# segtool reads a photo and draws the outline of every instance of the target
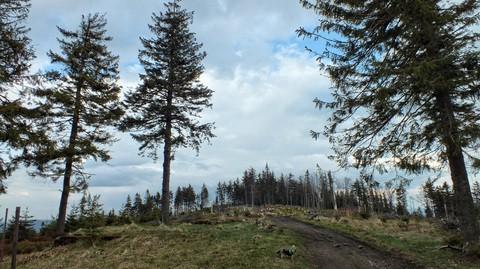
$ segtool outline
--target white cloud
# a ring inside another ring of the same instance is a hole
[[[205,61],[206,71],[201,80],[215,91],[213,98],[213,109],[205,112],[204,120],[216,122],[215,138],[210,145],[204,145],[198,156],[191,150],[179,150],[172,165],[172,191],[179,185],[191,184],[198,187],[204,182],[212,188],[220,180],[229,180],[241,176],[243,170],[251,166],[259,170],[268,162],[273,171],[302,175],[306,169],[313,169],[318,162],[325,169],[337,170],[335,164],[327,158],[330,146],[325,139],[314,141],[309,134],[310,129],[322,131],[328,114],[315,109],[312,101],[315,97],[328,98],[330,85],[327,78],[321,75],[313,57],[304,51],[302,42],[296,38],[294,31],[300,26],[307,26],[315,23],[315,15],[302,9],[297,1],[285,0],[201,0],[183,0],[185,8],[195,11],[193,30],[209,55]],[[37,56],[32,66],[33,71],[48,66],[49,61],[45,55],[49,49],[58,50],[56,25],[75,30],[79,22],[81,13],[96,12],[107,12],[108,32],[114,38],[110,48],[120,56],[121,82],[125,89],[133,87],[138,83],[138,74],[142,70],[136,58],[141,45],[138,36],[149,36],[147,24],[151,22],[150,15],[162,9],[161,1],[155,0],[132,1],[128,0],[32,0],[32,9],[29,24]],[[87,163],[88,172],[93,173],[90,191],[101,195],[106,209],[120,206],[127,194],[142,193],[148,188],[152,191],[160,191],[161,185],[162,161],[155,163],[151,160],[137,156],[138,145],[126,134],[118,134],[120,141],[111,146],[112,160],[108,163]],[[52,183],[47,180],[29,178],[23,170],[19,170],[8,180],[9,194],[1,196],[1,205],[11,207],[16,205],[29,206],[32,213],[39,218],[45,218],[56,214],[60,197],[60,183]],[[339,171],[339,176],[351,173]],[[77,194],[72,200],[79,199]]]
[[[205,113],[205,120],[215,120],[217,137],[212,141],[212,145],[204,145],[199,156],[189,150],[179,150],[173,164],[172,183],[173,189],[178,185],[191,184],[198,187],[204,182],[213,187],[218,180],[228,180],[241,176],[243,170],[251,166],[260,169],[268,162],[271,168],[279,172],[302,174],[305,169],[312,168],[318,162],[327,169],[334,169],[334,164],[328,160],[323,153],[328,151],[328,144],[324,141],[313,141],[309,135],[309,129],[322,127],[324,117],[314,109],[311,100],[319,93],[328,89],[328,83],[325,78],[317,75],[318,71],[313,60],[295,45],[280,49],[273,54],[269,65],[245,67],[238,66],[230,79],[213,69],[209,69],[202,78],[205,84],[215,90],[213,100],[214,108]],[[109,164],[87,163],[88,172],[92,173],[91,191],[102,194],[106,207],[118,207],[125,198],[127,193],[142,192],[147,188],[156,191],[160,190],[162,166],[161,160],[156,163],[148,159],[137,156],[137,144],[123,133],[120,141],[112,146],[112,160]],[[39,187],[24,175],[10,179],[9,192],[5,197],[8,205],[13,205],[17,200],[12,196],[20,188],[27,188],[33,197],[41,197],[45,195],[59,197],[58,192],[51,191],[61,186],[51,183],[40,187],[43,191],[37,192]],[[30,206],[32,212],[45,216],[56,213],[57,199],[48,199],[44,202]]]

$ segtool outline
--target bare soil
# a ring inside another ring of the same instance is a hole
[[[303,253],[310,261],[313,267],[311,268],[326,269],[417,269],[423,268],[394,254],[370,247],[366,244],[359,241],[326,229],[315,226],[287,217],[275,217],[270,220],[279,227],[288,229],[293,231],[300,235],[304,240],[307,253]]]

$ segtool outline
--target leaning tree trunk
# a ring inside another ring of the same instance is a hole
[[[65,231],[65,225],[69,195],[71,190],[71,178],[73,166],[73,158],[75,154],[75,144],[77,139],[78,133],[78,127],[80,115],[81,91],[80,87],[77,89],[75,101],[75,108],[74,113],[69,140],[69,144],[65,167],[62,193],[59,208],[59,212],[58,216],[56,234],[59,235],[63,235]]]
[[[65,227],[66,215],[68,203],[68,199],[70,191],[70,185],[72,169],[72,158],[69,157],[66,162],[66,164],[64,176],[62,193],[59,207],[59,211],[57,223],[56,234],[59,235],[63,235],[65,231]]]
[[[442,141],[446,149],[446,155],[447,157],[454,189],[454,194],[458,216],[460,221],[461,231],[467,247],[472,244],[478,243],[480,239],[480,229],[474,204],[469,182],[468,175],[465,163],[462,147],[457,135],[458,129],[453,109],[453,105],[449,95],[445,93],[441,93],[435,98],[438,104],[443,134]]]

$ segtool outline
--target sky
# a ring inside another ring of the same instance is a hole
[[[322,75],[314,58],[305,49],[305,44],[319,49],[319,44],[304,41],[296,36],[295,30],[302,26],[309,28],[316,24],[317,17],[310,11],[303,9],[297,0],[183,0],[182,7],[195,12],[192,29],[208,55],[204,61],[205,73],[200,80],[215,92],[212,99],[213,107],[203,114],[204,121],[215,121],[215,138],[208,144],[203,145],[198,156],[194,151],[182,149],[177,152],[172,167],[171,185],[173,191],[178,186],[190,184],[197,189],[204,183],[209,187],[212,200],[217,182],[241,177],[243,171],[250,166],[260,171],[267,162],[271,169],[278,173],[303,174],[306,169],[314,169],[317,164],[325,170],[333,170],[338,177],[347,176],[355,177],[355,172],[339,169],[328,157],[331,152],[327,139],[312,140],[309,130],[322,130],[328,116],[328,111],[315,110],[313,98],[328,99],[331,91],[328,78]],[[162,0],[31,0],[32,7],[27,23],[36,55],[32,65],[32,72],[48,69],[50,63],[46,54],[48,50],[59,51],[56,39],[59,35],[56,26],[72,30],[76,29],[83,14],[98,12],[106,13],[108,34],[114,38],[109,48],[120,57],[121,83],[125,91],[139,84],[138,74],[143,71],[137,60],[138,51],[141,47],[139,37],[150,37],[147,24],[151,23],[151,14],[163,10]],[[144,193],[147,188],[152,192],[161,191],[162,160],[155,162],[137,155],[138,144],[130,138],[129,134],[115,133],[119,141],[111,146],[111,160],[107,163],[86,162],[86,171],[92,174],[89,191],[95,194],[100,194],[106,210],[120,207],[128,194]],[[41,220],[57,214],[60,196],[60,182],[54,183],[47,179],[29,177],[24,169],[20,169],[6,181],[9,193],[0,197],[0,208],[17,206],[28,207],[31,214]],[[72,195],[71,203],[78,200],[78,195]],[[419,186],[414,184],[413,191]]]

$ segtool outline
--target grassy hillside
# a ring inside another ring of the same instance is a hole
[[[299,239],[289,232],[279,229],[264,229],[252,223],[246,222],[233,222],[213,225],[187,224],[182,224],[170,226],[144,226],[132,225],[117,227],[109,227],[101,229],[101,235],[115,235],[120,237],[114,240],[105,242],[81,242],[71,245],[26,255],[20,256],[18,268],[22,269],[47,268],[51,269],[60,268],[82,269],[87,268],[247,268],[308,268],[303,257],[299,254],[294,260],[277,258],[276,251],[281,247],[293,244],[301,246]],[[3,268],[10,268],[3,264]]]
[[[353,213],[336,214],[332,211],[312,212],[299,208],[273,207],[260,209],[258,213],[233,209],[227,215],[219,214],[199,214],[183,216],[177,219],[177,223],[170,226],[132,225],[106,227],[100,228],[96,236],[117,238],[110,241],[97,241],[84,240],[71,245],[49,249],[19,256],[18,269],[54,268],[70,268],[74,269],[93,268],[249,268],[311,268],[307,262],[309,250],[305,249],[301,238],[288,230],[272,226],[265,216],[272,215],[291,216],[313,225],[332,230],[367,243],[377,249],[390,252],[408,259],[427,268],[444,269],[450,268],[465,269],[480,269],[480,259],[473,258],[451,249],[441,249],[448,243],[454,243],[455,237],[454,232],[447,232],[439,228],[437,223],[419,219],[387,219],[375,216],[365,219]],[[281,259],[275,254],[280,247],[287,247],[294,244],[298,247],[298,252],[294,259]],[[9,268],[8,260],[0,268]],[[85,230],[78,230],[77,235],[85,234]]]

